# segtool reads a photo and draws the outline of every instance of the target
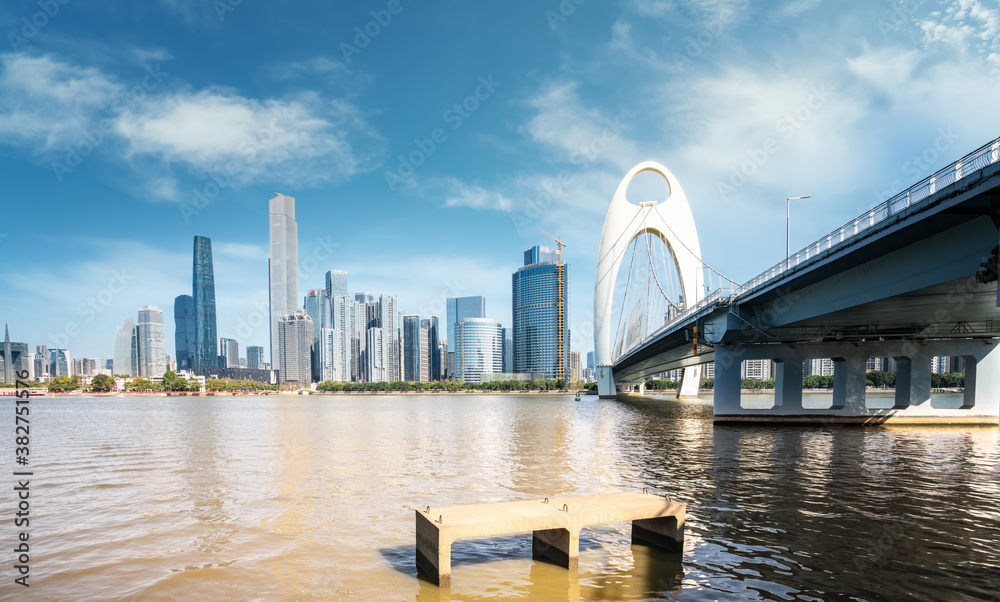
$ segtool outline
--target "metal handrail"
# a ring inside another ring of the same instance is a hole
[[[679,323],[685,321],[712,303],[732,304],[736,298],[782,276],[824,252],[854,242],[865,234],[871,228],[897,214],[924,204],[938,191],[989,165],[1000,162],[1000,136],[955,162],[927,177],[847,223],[739,286],[731,289],[717,289],[681,314],[668,321],[661,327],[619,355],[619,359]]]

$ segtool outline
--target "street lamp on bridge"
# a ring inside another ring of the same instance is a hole
[[[790,201],[811,198],[811,195],[805,195],[786,198],[786,261],[790,256]]]

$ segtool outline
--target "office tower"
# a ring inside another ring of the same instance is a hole
[[[467,318],[485,318],[485,298],[481,296],[470,296],[468,297],[450,298],[446,299],[446,331],[444,335],[447,340],[447,354],[446,370],[448,378],[456,378],[456,372],[454,356],[458,323]]]
[[[41,380],[50,377],[49,364],[49,354],[47,346],[43,345],[38,345],[36,348],[36,352],[34,355],[34,372],[33,377],[37,380]]]
[[[583,371],[581,359],[581,353],[578,351],[570,351],[570,361],[569,382],[575,382],[581,380],[582,378]]]
[[[278,323],[278,340],[279,376],[282,384],[308,386],[311,381],[310,350],[313,340],[313,326],[311,318],[302,310],[295,310],[280,317]]]
[[[219,368],[239,368],[239,345],[236,340],[228,338],[222,338],[220,341],[220,351],[219,355],[222,359]]]
[[[366,382],[388,382],[384,353],[386,348],[385,342],[384,329],[377,327],[373,327],[366,330],[366,350],[365,355],[366,365],[365,374]]]
[[[194,236],[193,279],[194,329],[195,330],[193,367],[197,369],[214,369],[218,367],[218,350],[216,308],[211,240],[201,236]]]
[[[429,328],[429,321],[421,319],[419,315],[403,315],[403,367],[404,371],[403,380],[414,382],[427,382],[429,371],[428,360],[429,362],[427,335]]]
[[[570,372],[569,359],[570,341],[567,284],[569,265],[558,265],[556,250],[536,245],[524,253],[525,264],[512,275],[513,293],[513,351],[514,373],[543,373],[546,379],[564,379]]]
[[[595,353],[592,351],[587,353],[586,358],[587,363],[586,368],[589,369],[593,369],[595,366]]]
[[[325,279],[327,295],[332,298],[335,295],[348,295],[347,272],[338,270],[331,270],[326,273]]]
[[[298,298],[297,225],[295,218],[295,199],[282,194],[276,194],[269,202],[269,229],[270,251],[268,267],[269,272],[271,359],[272,365],[278,365],[279,347],[278,323],[280,318],[295,312]]]
[[[247,365],[248,369],[255,369],[253,370],[261,369],[261,366],[264,362],[264,348],[261,346],[248,346],[246,350],[247,356]]]
[[[355,300],[360,303],[370,303],[374,301],[374,297],[372,293],[364,292],[360,293],[355,293]]]
[[[507,373],[513,372],[513,348],[512,331],[508,328],[502,328],[502,372]]]
[[[428,377],[429,381],[437,381],[442,379],[442,370],[440,348],[440,324],[438,316],[432,314],[429,319],[428,340],[429,372]]]
[[[13,384],[18,380],[17,372],[26,372],[30,373],[32,368],[28,350],[28,344],[19,342],[11,342],[9,338],[9,331],[5,324],[5,336],[2,351],[2,360],[3,370],[0,374],[4,383]],[[20,380],[28,380],[24,378]]]
[[[49,349],[50,357],[50,373],[53,378],[57,378],[61,376],[72,376],[72,361],[70,352],[66,349]]]
[[[481,383],[482,375],[502,372],[502,327],[493,320],[485,318],[468,318],[461,321],[456,329],[455,354],[456,377],[470,383]]]
[[[303,309],[312,320],[314,330],[311,348],[311,372],[314,379],[320,376],[319,358],[320,330],[331,327],[330,306],[326,291],[322,289],[308,290],[303,302]]]
[[[346,380],[337,373],[337,368],[340,362],[340,347],[337,343],[337,330],[330,328],[321,328],[319,336],[317,338],[317,365],[318,373],[313,375],[316,382],[335,381],[342,382]]]
[[[195,353],[195,323],[194,300],[191,295],[180,295],[175,298],[174,309],[175,331],[175,352],[178,370],[190,370],[193,366],[193,361]]]
[[[122,325],[116,326],[113,360],[113,373],[133,377],[138,375],[137,358],[137,346],[135,326],[132,318],[126,318]]]
[[[137,360],[138,376],[149,378],[161,378],[166,371],[165,339],[162,312],[158,307],[146,305],[138,309],[138,319],[136,325],[136,356]]]

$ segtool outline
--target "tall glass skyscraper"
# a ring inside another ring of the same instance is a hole
[[[430,381],[436,381],[441,380],[442,376],[440,335],[441,337],[439,317],[431,314],[428,336],[429,372],[428,377]]]
[[[481,296],[468,296],[470,297],[448,298],[446,301],[447,335],[447,342],[448,352],[455,352],[456,333],[457,325],[463,320],[469,318],[485,318],[485,298]]]
[[[456,329],[457,335],[455,345],[455,360],[456,376],[466,382],[481,383],[483,374],[502,373],[502,327],[491,319],[481,318],[469,318],[461,321]]]
[[[113,374],[132,377],[138,375],[136,353],[137,353],[136,342],[136,334],[134,322],[131,318],[126,318],[122,324],[116,327],[113,362]]]
[[[513,353],[514,373],[543,373],[546,379],[566,378],[570,377],[570,340],[568,304],[568,265],[558,266],[556,250],[541,246],[537,246],[524,252],[525,265],[512,275],[513,300]],[[561,333],[558,327],[561,308],[563,327]],[[557,359],[562,350],[562,366]],[[557,300],[562,297],[562,309]]]
[[[269,202],[270,253],[268,266],[269,270],[271,339],[271,365],[279,365],[279,340],[278,323],[280,318],[296,310],[298,294],[297,225],[295,218],[295,198],[281,194],[276,194]]]
[[[427,332],[430,322],[422,320],[418,314],[403,315],[403,380],[414,382],[426,382],[429,370],[427,364],[429,357],[427,351]]]
[[[194,300],[191,295],[180,295],[175,298],[174,308],[175,330],[175,350],[177,370],[189,370],[193,368],[193,364],[195,352],[195,323]]]
[[[264,350],[262,346],[248,346],[246,351],[247,353],[247,368],[255,370],[260,369],[262,364],[264,363]]]
[[[218,368],[239,368],[239,346],[238,341],[228,338],[222,338],[220,341],[220,351],[219,355],[222,360]]]
[[[311,318],[314,330],[310,353],[311,361],[311,372],[314,379],[319,378],[321,374],[320,365],[321,346],[320,334],[322,329],[331,327],[330,302],[324,289],[308,290],[303,303],[303,309]]]
[[[194,352],[193,367],[197,369],[214,369],[218,367],[218,350],[216,308],[211,240],[201,236],[194,236],[193,273],[194,333]]]
[[[326,291],[328,296],[332,298],[335,295],[348,295],[347,272],[339,270],[331,270],[326,273]]]
[[[154,306],[147,305],[138,310],[138,320],[136,324],[136,340],[138,376],[150,378],[161,378],[166,371],[165,339],[162,310]]]

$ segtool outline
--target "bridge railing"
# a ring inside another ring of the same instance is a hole
[[[1000,162],[1000,138],[997,138],[915,184],[847,223],[739,286],[716,289],[697,303],[666,322],[654,332],[622,351],[621,357],[679,323],[684,322],[711,304],[731,304],[734,299],[768,283],[796,269],[822,253],[844,244],[848,244],[891,216],[920,205],[938,191],[989,165]]]
[[[1000,137],[992,141],[894,196],[763,272],[737,288],[733,295],[742,295],[794,270],[822,253],[862,235],[872,227],[886,220],[891,216],[921,204],[935,193],[972,173],[1000,160]]]

